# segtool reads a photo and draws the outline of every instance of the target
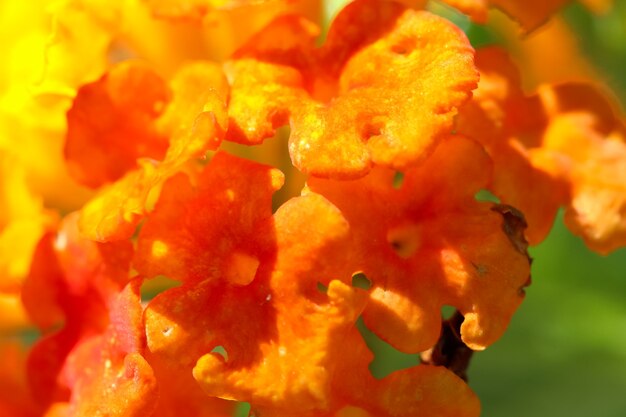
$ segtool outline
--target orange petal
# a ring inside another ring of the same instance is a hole
[[[474,201],[474,194],[488,183],[490,166],[488,158],[477,144],[461,137],[450,137],[441,143],[430,157],[420,167],[407,171],[400,189],[393,188],[393,171],[378,169],[363,179],[353,182],[337,182],[315,179],[308,183],[313,191],[323,195],[339,208],[348,221],[354,237],[351,253],[345,255],[353,271],[362,271],[372,283],[370,302],[364,312],[364,319],[370,328],[398,349],[409,352],[419,352],[432,346],[440,334],[440,308],[446,304],[454,305],[467,317],[463,339],[473,349],[481,349],[498,339],[522,298],[519,289],[526,284],[529,274],[529,264],[526,255],[515,248],[503,230],[504,222],[501,215],[493,211],[491,204]]]
[[[464,381],[447,369],[428,365],[422,365],[394,372],[385,378],[375,379],[368,371],[370,359],[361,352],[365,347],[364,341],[355,331],[349,336],[343,346],[344,355],[334,380],[335,388],[347,405],[337,413],[335,417],[352,416],[356,417],[393,416],[409,417],[422,414],[427,415],[466,417],[477,417],[480,413],[480,405],[477,397]]]
[[[140,169],[132,171],[116,182],[105,187],[93,198],[82,207],[79,223],[81,232],[86,238],[100,242],[115,241],[129,238],[134,234],[138,223],[145,216],[146,208],[146,203],[151,192],[162,180],[160,173],[151,161],[140,161]]]
[[[288,123],[288,109],[292,103],[306,99],[305,80],[299,69],[313,64],[310,56],[314,40],[319,34],[318,28],[304,18],[296,16],[285,16],[275,21],[253,37],[248,44],[235,53],[234,60],[226,64],[225,69],[232,81],[232,88],[228,111],[231,121],[227,136],[228,140],[249,144],[257,144],[274,135],[276,128]]]
[[[480,405],[477,397],[463,381],[445,368],[423,365],[395,372],[380,380],[373,377],[367,368],[373,357],[355,327],[342,334],[342,339],[329,347],[327,355],[332,358],[334,369],[331,382],[334,401],[330,407],[313,410],[306,410],[301,407],[295,414],[289,410],[289,415],[296,417],[379,417],[429,415],[463,417],[477,417],[480,412]],[[285,415],[287,410],[275,407],[259,405],[252,403],[252,412],[269,417],[279,417]]]
[[[589,247],[598,253],[607,254],[626,245],[626,140],[625,129],[609,138],[599,133],[597,121],[591,115],[580,114],[558,117],[552,122],[546,134],[546,147],[552,151],[557,151],[566,164],[571,165],[568,174],[571,185],[571,202],[566,206],[565,217],[566,224],[574,233],[582,236]]]
[[[203,417],[229,417],[234,416],[235,402],[207,396],[194,379],[190,367],[186,368],[166,360],[157,355],[153,355],[148,352],[146,357],[154,372],[158,382],[159,394],[154,417],[176,417],[181,415]]]
[[[477,78],[472,62],[472,51],[461,33],[443,20],[423,12],[407,11],[399,17],[386,36],[354,54],[346,64],[341,75],[339,94],[329,107],[316,105],[312,114],[305,109],[294,114],[290,151],[294,164],[304,171],[323,176],[361,176],[371,163],[401,169],[410,166],[428,154],[438,138],[452,130],[452,120],[458,106],[465,101],[476,84]],[[349,163],[347,171],[335,174],[337,168]],[[372,108],[373,101],[381,104]]]
[[[292,128],[289,147],[292,160],[299,169],[317,176],[347,178],[365,175],[373,163],[399,168],[404,168],[422,159],[433,147],[439,137],[451,130],[456,108],[469,98],[471,90],[476,86],[477,76],[472,63],[473,52],[467,40],[459,30],[444,20],[424,12],[406,10],[396,2],[382,3],[366,0],[358,0],[347,6],[333,23],[325,45],[321,49],[303,48],[313,33],[300,18],[288,17],[276,21],[237,53],[229,69],[234,80],[229,110],[237,135],[236,140],[256,143],[272,135],[275,129],[289,120]],[[278,47],[270,48],[264,40],[289,31],[293,34],[289,41],[278,42]]]
[[[446,4],[456,8],[463,13],[469,16],[474,22],[482,24],[487,24],[489,8],[496,7],[500,9],[513,19],[520,23],[525,32],[529,32],[540,26],[548,20],[550,16],[558,12],[570,0],[529,1],[521,3],[515,0],[444,0]]]
[[[183,66],[175,75],[170,83],[173,93],[173,99],[158,122],[158,130],[170,134],[170,143],[164,162],[172,164],[195,158],[203,157],[208,150],[216,150],[220,143],[228,124],[228,118],[225,105],[229,92],[228,84],[224,74],[219,66],[210,62],[199,61]]]
[[[237,358],[229,359],[225,362],[218,354],[208,354],[201,357],[194,368],[194,376],[207,393],[224,398],[235,398],[261,405],[269,405],[286,409],[297,408],[303,410],[328,407],[332,394],[330,387],[330,377],[335,363],[327,352],[332,350],[332,344],[342,336],[353,324],[360,310],[358,306],[363,304],[364,294],[338,281],[331,281],[328,290],[328,300],[322,305],[301,300],[296,305],[293,300],[284,299],[275,291],[275,304],[293,307],[291,313],[278,310],[277,334],[275,339],[259,346],[263,358],[252,366],[243,367],[237,364]],[[291,320],[285,314],[296,315],[300,320]],[[293,368],[300,369],[297,374],[292,373]]]
[[[566,187],[552,171],[541,168],[537,162],[541,157],[534,149],[540,144],[542,131],[548,121],[536,97],[526,97],[521,89],[519,73],[504,51],[498,48],[487,48],[477,51],[476,62],[481,74],[481,79],[473,100],[461,109],[458,120],[458,132],[471,137],[482,143],[494,162],[493,178],[489,188],[505,203],[515,207],[523,212],[528,224],[526,235],[530,243],[534,245],[542,241],[550,230],[559,206],[566,201]]]
[[[482,24],[486,24],[488,17],[488,12],[489,4],[488,0],[444,0],[446,4],[447,4],[457,9],[463,13],[469,16],[474,22]]]

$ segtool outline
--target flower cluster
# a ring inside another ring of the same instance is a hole
[[[32,325],[42,334],[25,353],[11,337],[1,342],[0,414],[10,416],[232,416],[236,401],[251,404],[250,415],[268,417],[479,416],[481,404],[464,380],[469,353],[487,348],[503,334],[531,281],[527,246],[540,243],[549,231],[559,208],[564,207],[566,224],[594,250],[604,254],[626,245],[626,128],[611,99],[590,83],[545,84],[529,94],[522,89],[520,73],[503,48],[473,49],[464,33],[450,21],[426,11],[426,0],[348,0],[320,41],[321,3],[316,0],[46,0],[37,11],[15,0],[0,6],[3,31],[14,34],[3,52],[6,60],[0,74],[0,329],[8,334]],[[547,19],[564,1],[447,1],[478,23],[487,22],[489,6],[499,7],[529,32]],[[360,319],[378,336],[400,351],[422,355],[422,364],[376,380],[367,369],[373,357],[354,324]],[[476,198],[485,189],[500,199],[497,203]],[[457,309],[452,320],[441,319],[444,305]]]

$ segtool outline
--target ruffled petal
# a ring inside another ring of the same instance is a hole
[[[324,177],[347,178],[364,176],[374,164],[398,168],[405,168],[424,158],[432,149],[439,138],[451,130],[456,108],[469,98],[471,90],[476,87],[477,77],[472,61],[473,51],[463,34],[444,20],[424,12],[408,10],[396,3],[359,0],[348,5],[334,22],[324,46],[319,50],[307,45],[315,32],[299,17],[287,17],[276,21],[237,53],[228,70],[234,83],[229,108],[236,141],[255,143],[273,135],[275,128],[289,121],[291,125],[290,154],[295,166],[305,172]],[[294,35],[269,48],[269,39],[284,39],[281,34],[290,32]],[[371,102],[379,103],[373,109]]]
[[[349,223],[354,237],[350,252],[346,257],[354,272],[362,271],[371,282],[370,302],[364,312],[365,323],[374,331],[398,349],[409,352],[419,352],[432,346],[438,338],[441,324],[440,309],[445,304],[456,306],[465,316],[463,341],[473,349],[482,349],[496,340],[503,332],[511,316],[522,300],[523,294],[520,290],[527,282],[529,275],[529,261],[524,249],[512,244],[505,230],[507,223],[491,204],[474,201],[474,194],[489,182],[490,163],[480,145],[461,137],[450,137],[442,142],[432,155],[420,167],[407,171],[400,189],[393,188],[394,171],[379,169],[357,182],[338,182],[316,179],[309,182],[311,190],[324,196],[339,208]]]
[[[479,51],[476,61],[483,76],[474,100],[462,109],[459,118],[458,131],[482,142],[494,161],[494,176],[490,187],[503,202],[514,206],[523,212],[529,225],[526,235],[531,244],[537,244],[546,237],[560,205],[566,208],[566,222],[570,229],[584,238],[589,247],[600,253],[607,253],[625,245],[624,237],[624,205],[622,195],[624,148],[626,127],[615,105],[594,86],[580,83],[541,86],[536,93],[528,96],[523,94],[519,86],[519,76],[503,51],[493,48]]]
[[[103,242],[124,239],[132,236],[139,222],[146,214],[149,197],[155,193],[165,180],[175,174],[184,170],[190,160],[204,157],[206,151],[216,149],[221,142],[228,123],[225,105],[228,94],[228,86],[224,75],[218,65],[202,61],[186,64],[175,75],[170,84],[172,99],[166,103],[153,101],[151,105],[164,108],[159,114],[143,127],[147,131],[158,132],[158,137],[167,138],[168,143],[159,156],[140,151],[124,155],[132,157],[132,166],[125,166],[125,175],[106,187],[83,207],[80,221],[81,231],[90,239]],[[124,93],[132,96],[144,94],[132,83]],[[116,129],[112,134],[119,140],[123,139],[132,143],[135,137],[124,139]],[[113,116],[113,121],[127,117],[126,113],[119,109],[120,113]],[[125,153],[123,148],[113,151]],[[140,71],[152,71],[144,68]],[[118,160],[113,160],[115,166]]]
[[[114,183],[104,187],[100,192],[83,206],[79,221],[80,229],[85,237],[98,242],[116,241],[126,239],[133,235],[140,220],[145,216],[147,200],[152,190],[158,186],[163,180],[157,167],[150,161],[139,161],[140,169],[129,172],[122,178]]]
[[[162,159],[167,148],[167,138],[157,132],[154,125],[170,98],[170,93],[166,84],[154,71],[144,64],[132,61],[127,61],[114,67],[99,80],[81,87],[68,114],[68,128],[65,149],[65,154],[70,171],[75,178],[83,184],[95,187],[117,180],[130,170],[136,168],[138,157],[143,156],[155,159]]]
[[[228,117],[225,104],[229,94],[229,87],[225,76],[220,67],[212,62],[198,61],[182,66],[170,82],[173,98],[157,124],[158,131],[166,132],[170,137],[170,144],[164,159],[164,164],[171,165],[193,158],[200,158],[209,150],[218,149],[228,124]]]
[[[408,369],[397,371],[382,379],[375,379],[369,371],[368,366],[373,357],[356,328],[352,327],[342,335],[341,340],[334,343],[328,349],[334,368],[330,380],[333,396],[330,405],[310,410],[300,408],[294,413],[291,408],[282,408],[252,403],[252,412],[269,417],[284,416],[286,412],[295,417],[368,417],[381,416],[385,417],[398,416],[408,417],[422,414],[455,417],[477,417],[480,413],[480,405],[476,396],[461,379],[445,368],[426,365],[421,365]]]
[[[195,188],[186,175],[180,174],[168,180],[164,186],[156,206],[139,234],[138,247],[134,263],[139,272],[148,277],[163,275],[176,280],[196,281],[218,276],[235,283],[246,284],[254,278],[260,261],[259,257],[263,250],[254,244],[254,237],[258,232],[259,225],[271,217],[271,195],[283,184],[282,174],[277,170],[220,152],[216,154],[200,175],[193,180],[198,184]],[[228,229],[224,229],[224,224],[230,225]]]
[[[36,250],[30,274],[25,282],[22,295],[24,304],[34,323],[44,332],[45,336],[33,347],[28,360],[30,382],[35,398],[43,404],[48,404],[55,400],[66,400],[70,386],[65,378],[73,371],[67,360],[76,347],[105,331],[108,321],[108,306],[120,290],[128,281],[128,273],[132,252],[132,243],[126,242],[99,244],[80,238],[77,225],[77,212],[65,218],[57,235],[47,233],[40,242]],[[58,327],[61,321],[65,321],[60,330],[50,333]]]
[[[566,202],[567,186],[553,169],[546,169],[547,165],[539,166],[540,160],[546,158],[533,149],[541,142],[541,133],[547,122],[547,118],[541,107],[539,100],[535,97],[527,97],[521,90],[519,73],[506,54],[498,48],[487,48],[477,51],[476,62],[481,73],[481,81],[472,101],[461,109],[458,120],[458,131],[482,143],[492,159],[494,164],[492,180],[488,187],[502,202],[515,207],[523,213],[528,224],[528,228],[525,233],[530,244],[534,245],[542,241],[547,235],[551,228],[559,207]]]
[[[477,23],[484,24],[487,22],[489,9],[489,0],[445,0],[445,3],[457,9],[470,17],[472,21]]]
[[[311,195],[293,199],[279,209],[273,222],[266,222],[265,229],[259,231],[254,239],[258,246],[282,248],[276,252],[271,251],[261,261],[256,278],[249,285],[241,286],[223,280],[207,279],[201,282],[166,291],[155,298],[146,309],[146,324],[149,348],[155,356],[192,371],[207,395],[249,402],[274,409],[325,410],[334,401],[330,383],[336,361],[332,353],[343,334],[351,329],[366,300],[366,293],[334,279],[334,272],[326,262],[338,263],[342,257],[341,250],[347,241],[347,224],[337,209],[320,196]],[[317,282],[328,282],[328,293],[319,292]],[[296,366],[301,370],[296,374],[290,371]],[[216,273],[228,274],[227,267]],[[235,299],[237,308],[230,307]],[[218,346],[222,352],[213,352]]]
[[[605,137],[599,132],[597,119],[588,114],[558,116],[551,124],[545,136],[545,147],[552,152],[558,152],[560,164],[567,164],[568,177],[571,182],[571,199],[565,210],[565,223],[576,234],[582,236],[589,247],[598,253],[607,254],[626,245],[626,165],[626,129]]]
[[[306,317],[305,322],[288,320],[281,308],[277,310],[277,337],[265,346],[260,346],[263,360],[251,367],[237,366],[236,360],[225,362],[220,355],[210,354],[201,357],[194,368],[194,376],[207,393],[224,398],[242,399],[261,405],[271,405],[286,409],[298,408],[303,409],[327,408],[332,395],[330,389],[330,370],[336,362],[330,360],[331,344],[352,325],[360,310],[358,306],[364,299],[364,294],[338,281],[331,281],[328,290],[328,302],[323,305],[307,303],[303,300],[298,300],[298,305],[293,302],[288,304],[294,314],[299,318]],[[296,367],[300,370],[296,375],[291,370]],[[283,302],[277,295],[276,304]]]

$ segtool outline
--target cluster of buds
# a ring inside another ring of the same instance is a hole
[[[0,330],[13,336],[0,341],[0,414],[14,417],[133,416],[232,416],[238,402],[250,403],[250,417],[478,417],[481,403],[464,380],[471,352],[483,350],[501,337],[530,284],[529,247],[545,239],[560,208],[568,227],[599,254],[626,246],[626,127],[610,97],[593,85],[581,83],[544,84],[528,94],[521,88],[521,74],[505,50],[490,46],[474,50],[463,31],[448,20],[426,10],[426,0],[347,0],[322,37],[320,0],[66,0],[46,3],[37,10],[16,0],[0,5],[0,21],[15,37],[3,51],[7,64],[0,74]],[[488,7],[497,6],[530,32],[546,20],[564,1],[445,0],[480,24],[489,19]],[[361,319],[372,332],[398,350],[421,355],[422,363],[378,379],[368,369],[373,357],[355,324]],[[42,333],[25,351],[19,330],[30,327]],[[453,306],[457,313],[447,321],[441,318],[444,306]],[[498,202],[479,198],[482,191],[490,191]]]

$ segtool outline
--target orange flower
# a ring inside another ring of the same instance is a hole
[[[300,17],[287,16],[275,21],[236,53],[227,67],[228,74],[233,79],[229,111],[232,121],[227,138],[244,143],[256,144],[273,135],[276,127],[290,123],[291,129],[289,148],[293,164],[302,171],[318,176],[338,178],[351,178],[365,175],[374,163],[403,169],[424,158],[432,149],[440,137],[450,132],[456,108],[469,98],[471,90],[476,86],[477,76],[472,63],[472,50],[463,34],[448,22],[430,14],[406,9],[397,3],[359,0],[349,4],[334,21],[323,47],[317,49],[312,45],[318,29]]]
[[[223,279],[228,276],[228,268],[213,268],[203,281],[196,281],[160,294],[148,305],[145,316],[148,345],[152,355],[162,363],[182,369],[193,369],[193,374],[208,395],[251,402],[253,409],[264,415],[277,416],[287,413],[300,416],[342,415],[348,407],[358,407],[375,415],[413,415],[418,407],[423,412],[445,410],[443,415],[477,416],[479,407],[474,395],[460,379],[445,369],[425,366],[379,381],[370,376],[367,366],[372,357],[353,324],[364,305],[366,293],[331,277],[344,275],[338,267],[345,258],[346,245],[349,241],[348,225],[339,211],[321,196],[312,193],[292,200],[281,207],[263,230],[258,231],[254,240],[257,245],[276,248],[275,252],[262,258],[254,280],[246,286]],[[328,292],[318,291],[318,281],[328,282]],[[424,393],[420,400],[411,394],[418,390]],[[222,245],[221,240],[213,241],[216,246]]]
[[[565,206],[567,223],[574,232],[582,235],[589,246],[600,253],[607,253],[625,244],[622,187],[621,182],[624,177],[624,122],[617,116],[613,105],[592,86],[583,84],[543,85],[536,94],[525,96],[519,86],[519,76],[505,54],[496,48],[479,51],[477,59],[482,78],[474,100],[462,110],[459,119],[459,131],[482,141],[494,161],[494,176],[491,188],[503,201],[520,209],[525,215],[529,224],[527,235],[531,244],[536,244],[543,240],[550,229],[559,206]]]
[[[162,293],[149,304],[146,311],[146,326],[149,350],[162,360],[175,363],[190,370],[195,365],[194,375],[208,395],[231,399],[248,400],[271,407],[308,409],[328,406],[330,392],[328,382],[332,361],[324,352],[343,330],[351,327],[359,312],[365,295],[339,282],[332,285],[328,296],[319,293],[311,276],[307,287],[302,280],[320,267],[324,268],[323,257],[315,257],[319,253],[337,253],[343,233],[339,231],[329,235],[322,233],[330,228],[317,229],[316,225],[327,225],[327,212],[341,220],[338,212],[328,204],[314,205],[305,212],[300,210],[302,201],[298,199],[280,209],[289,227],[279,227],[286,233],[284,238],[275,237],[274,221],[266,217],[262,228],[256,228],[254,235],[236,230],[222,230],[221,235],[209,234],[213,246],[231,248],[230,253],[240,253],[240,247],[233,247],[229,240],[245,238],[243,246],[264,248],[264,253],[253,253],[257,259],[253,281],[247,285],[230,279],[231,264],[209,266],[205,273],[205,278]],[[223,191],[213,188],[212,199],[219,201],[230,190],[239,201],[246,202],[250,192],[222,181],[217,183]],[[217,346],[222,346],[228,356],[226,361],[217,354],[204,355]],[[200,235],[209,227],[187,229]],[[208,217],[217,225],[222,223],[222,216]],[[297,365],[301,370],[300,374],[292,374],[291,369]],[[253,212],[256,204],[247,203],[247,211]],[[276,251],[277,245],[283,245],[288,252]],[[222,169],[213,171],[214,176],[223,173]],[[282,222],[283,217],[277,214],[276,222]],[[307,212],[323,216],[306,216]],[[183,208],[193,212],[193,206]],[[316,298],[309,301],[307,294]],[[277,372],[284,376],[276,379]]]
[[[331,355],[335,358],[331,381],[332,387],[332,406],[325,410],[307,410],[300,408],[294,411],[253,404],[251,412],[270,417],[284,416],[288,410],[291,417],[389,417],[393,416],[404,417],[414,416],[419,414],[455,417],[477,417],[480,413],[480,407],[477,397],[461,379],[443,367],[422,365],[405,370],[397,371],[382,379],[375,379],[367,367],[373,356],[354,327],[343,335],[340,343],[334,343],[330,349]]]
[[[311,190],[324,196],[339,208],[349,223],[353,236],[344,260],[355,271],[362,271],[371,282],[370,302],[364,312],[364,319],[369,328],[398,349],[408,352],[420,352],[433,346],[439,336],[441,324],[440,310],[443,305],[454,305],[466,317],[461,329],[463,341],[474,350],[482,350],[501,336],[512,315],[523,299],[523,287],[529,283],[529,265],[522,233],[524,220],[513,211],[474,200],[474,195],[489,182],[490,162],[482,149],[476,143],[461,137],[448,137],[423,164],[406,172],[400,189],[393,188],[394,171],[379,168],[359,181],[344,182],[316,179],[309,181]]]

